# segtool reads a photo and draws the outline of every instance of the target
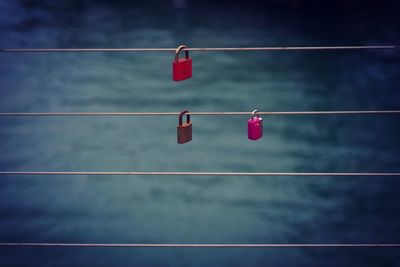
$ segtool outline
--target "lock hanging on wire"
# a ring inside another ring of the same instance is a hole
[[[263,120],[260,116],[259,118],[258,110],[254,110],[252,113],[251,117],[248,121],[248,139],[251,140],[257,140],[261,138],[263,134]]]
[[[190,115],[186,114],[186,113],[190,112],[187,110],[183,110],[185,111],[180,112],[179,117],[179,123],[177,127],[177,140],[178,144],[183,144],[191,141],[192,139],[192,123],[190,120]],[[185,113],[186,115],[186,123],[183,123],[183,117]]]
[[[187,46],[185,45],[181,45],[176,49],[175,54],[175,59],[173,62],[173,80],[176,81],[180,81],[188,79],[192,77],[192,60],[189,56],[189,51],[185,49],[185,57],[183,58],[179,58],[179,54],[181,50],[187,48]]]

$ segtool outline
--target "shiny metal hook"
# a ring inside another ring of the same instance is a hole
[[[189,48],[185,45],[181,45],[177,47],[175,51],[175,61],[178,61],[179,55],[179,53],[182,49]],[[185,58],[189,58],[189,51],[185,50]]]
[[[252,113],[251,117],[252,115],[252,117],[256,116],[259,117],[258,111],[259,112],[258,110],[253,110]]]

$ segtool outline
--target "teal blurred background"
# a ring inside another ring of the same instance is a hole
[[[82,176],[9,177],[0,178],[0,242],[151,243],[393,243],[400,241],[400,181],[395,177],[233,177]],[[178,83],[173,82],[170,75],[174,53],[0,53],[0,112],[175,112],[185,109],[192,111],[290,111],[399,109],[399,85],[400,63],[398,50],[360,50],[354,51],[261,52],[193,52],[193,79]],[[221,171],[280,172],[399,172],[400,124],[396,115],[355,115],[351,116],[264,116],[264,137],[256,142],[247,141],[247,117],[193,116],[193,142],[183,145],[176,145],[176,117],[0,117],[0,169],[14,171]],[[153,1],[26,1],[0,2],[0,48],[88,47],[175,47],[183,43],[193,47],[357,45],[399,44],[400,26],[396,2],[376,2],[340,1],[320,3],[316,1]],[[0,266],[397,266],[399,249],[210,249],[0,248]]]

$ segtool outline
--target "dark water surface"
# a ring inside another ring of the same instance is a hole
[[[63,176],[0,177],[0,242],[155,243],[400,243],[400,180],[395,177],[252,177]],[[282,111],[399,109],[399,85],[400,63],[398,50],[331,52],[193,52],[194,78],[181,83],[171,82],[171,63],[174,53],[38,53],[0,54],[0,112],[94,112],[207,111]],[[264,138],[257,142],[247,141],[245,116],[215,117],[193,116],[194,140],[187,145],[176,145],[176,117],[122,117],[0,118],[0,169],[19,171],[226,171],[275,172],[399,172],[400,124],[397,115],[356,115],[352,116],[264,116]],[[359,5],[342,1],[325,6],[311,2],[307,5],[294,1],[266,3],[193,1],[128,1],[110,4],[105,1],[1,1],[0,6],[0,47],[175,47],[183,42],[193,47],[315,45],[349,45],[398,44],[400,27],[396,6],[388,3]],[[398,266],[399,249],[214,249],[0,248],[0,266]]]

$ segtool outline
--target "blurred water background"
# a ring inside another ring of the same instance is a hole
[[[26,176],[22,177],[0,177],[0,242],[200,243],[391,243],[400,241],[400,181],[394,177],[167,177]],[[178,84],[171,80],[172,53],[38,53],[0,54],[0,112],[93,112],[208,111],[250,111],[256,108],[265,111],[352,110],[399,109],[399,50],[367,50],[363,51],[253,52],[192,52],[194,77]],[[256,142],[247,141],[245,116],[215,117],[193,116],[193,142],[183,145],[176,145],[176,117],[38,117],[0,118],[0,169],[20,171],[222,171],[279,172],[399,172],[400,124],[396,115],[355,115],[351,116],[264,116],[264,138]],[[194,47],[347,45],[399,44],[400,26],[396,2],[322,1],[177,1],[0,1],[0,48],[89,47],[175,47],[182,43]],[[398,266],[399,249],[208,249],[4,248],[0,249],[0,266]]]

